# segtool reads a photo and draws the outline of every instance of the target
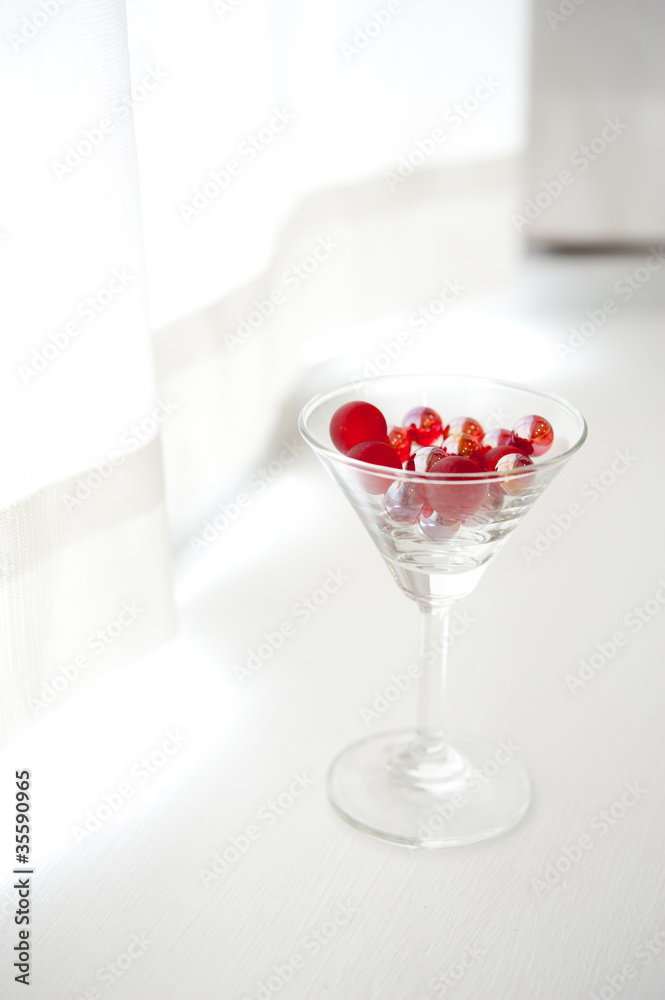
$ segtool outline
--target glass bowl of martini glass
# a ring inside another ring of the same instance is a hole
[[[581,413],[563,399],[519,385],[474,377],[429,374],[385,376],[343,386],[311,399],[298,418],[300,431],[363,522],[401,591],[420,606],[421,624],[418,666],[419,703],[417,724],[410,730],[372,735],[343,750],[330,767],[327,792],[335,809],[352,825],[379,838],[408,847],[433,848],[470,844],[501,834],[519,822],[530,803],[529,779],[509,746],[450,731],[444,723],[444,694],[451,607],[470,593],[513,530],[586,439],[587,429]]]

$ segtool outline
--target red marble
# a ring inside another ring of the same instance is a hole
[[[473,514],[478,510],[486,496],[486,483],[476,481],[481,470],[471,459],[455,456],[447,456],[434,464],[428,472],[432,477],[444,475],[452,476],[448,480],[436,482],[423,486],[423,494],[435,511],[448,521],[462,521]]]
[[[514,426],[512,432],[512,440],[525,454],[538,456],[546,453],[553,443],[554,435],[552,425],[544,418],[537,415],[528,415],[519,419]]]
[[[496,465],[496,472],[507,473],[528,467],[534,467],[534,464],[528,456],[522,454],[512,453],[500,457]],[[510,496],[518,496],[524,493],[532,483],[534,474],[508,475],[500,484],[503,491]]]
[[[483,461],[484,469],[489,472],[496,470],[496,466],[499,460],[505,456],[510,455],[522,455],[523,453],[517,449],[515,445],[512,444],[508,445],[504,445],[493,448],[484,455]]]
[[[378,408],[369,403],[360,401],[352,401],[342,406],[334,413],[330,423],[330,436],[335,447],[343,454],[347,454],[355,446],[365,442],[388,442],[387,426],[384,416]]]
[[[489,450],[496,447],[512,443],[512,431],[502,428],[493,428],[485,433],[481,442],[484,449]]]
[[[444,430],[444,438],[457,434],[469,434],[481,442],[484,435],[484,431],[480,423],[473,418],[461,416],[453,418]]]
[[[405,428],[397,426],[390,426],[388,429],[388,441],[391,446],[396,452],[401,463],[403,464],[409,460],[412,442],[410,436]]]
[[[368,441],[356,445],[348,451],[348,457],[360,461],[387,469],[397,469],[401,471],[401,464],[393,448],[386,443],[379,441]],[[374,494],[384,494],[395,480],[392,476],[373,476],[364,472],[358,472],[355,478],[359,485],[368,492]]]
[[[430,446],[417,449],[410,458],[406,466],[408,470],[423,474],[430,470],[432,465],[446,454],[442,448],[437,446]]]
[[[462,457],[470,458],[476,461],[480,461],[483,453],[482,447],[477,438],[468,433],[450,434],[445,438],[442,446],[447,455],[456,455]]]
[[[433,445],[442,435],[442,423],[441,418],[437,412],[430,408],[421,406],[411,409],[404,417],[402,424],[407,430],[412,439],[420,446]]]

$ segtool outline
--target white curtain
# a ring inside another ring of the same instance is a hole
[[[64,695],[69,673],[84,678],[143,654],[173,633],[174,621],[160,441],[149,420],[157,402],[147,316],[134,134],[128,99],[130,81],[124,4],[118,0],[99,3],[55,4],[5,3],[0,10],[0,33],[7,42],[2,61],[2,244],[0,248],[3,288],[0,303],[3,360],[0,395],[3,416],[0,539],[2,557],[0,629],[3,740],[9,740],[38,715],[44,699]]]
[[[525,0],[369,3],[346,0],[210,0],[189,5],[179,0],[118,0],[7,0],[0,11],[0,30],[7,43],[2,68],[3,202],[0,229],[2,343],[3,473],[0,489],[0,636],[3,740],[9,740],[36,717],[44,698],[65,697],[69,675],[81,682],[118,663],[131,663],[174,633],[170,556],[173,542],[184,547],[211,510],[229,498],[273,440],[285,405],[307,367],[323,361],[331,378],[362,366],[382,338],[386,321],[427,302],[452,281],[468,295],[502,285],[511,274],[519,244],[510,216],[515,209],[524,132],[527,13]]]

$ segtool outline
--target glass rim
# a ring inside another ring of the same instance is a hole
[[[309,430],[307,421],[319,406],[352,390],[361,389],[361,385],[355,380],[311,397],[302,407],[298,420],[298,428],[303,438],[317,454],[338,463],[391,480],[398,479],[414,483],[457,482],[494,482],[510,477],[521,477],[532,476],[537,470],[552,469],[568,461],[581,447],[587,438],[588,430],[587,423],[581,412],[566,399],[556,394],[540,390],[524,384],[478,376],[428,373],[412,374],[377,375],[363,382],[373,384],[390,380],[401,381],[437,378],[448,381],[465,382],[521,391],[547,399],[566,409],[581,424],[581,432],[575,442],[562,453],[549,458],[545,457],[529,466],[509,471],[446,473],[425,474],[401,468],[390,469],[348,457],[341,452],[318,441]]]

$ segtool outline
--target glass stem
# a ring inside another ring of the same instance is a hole
[[[445,689],[449,641],[450,637],[450,604],[446,604],[435,608],[420,605],[421,629],[419,657],[420,672],[419,685],[418,728],[419,742],[431,752],[443,749],[445,736],[444,715]]]
[[[395,780],[417,787],[440,791],[453,791],[462,787],[463,775],[466,764],[459,752],[447,743],[447,736],[444,724],[444,700],[448,649],[450,638],[450,602],[436,607],[421,606],[421,634],[419,656],[419,701],[417,733],[411,744],[388,761],[388,768]]]

